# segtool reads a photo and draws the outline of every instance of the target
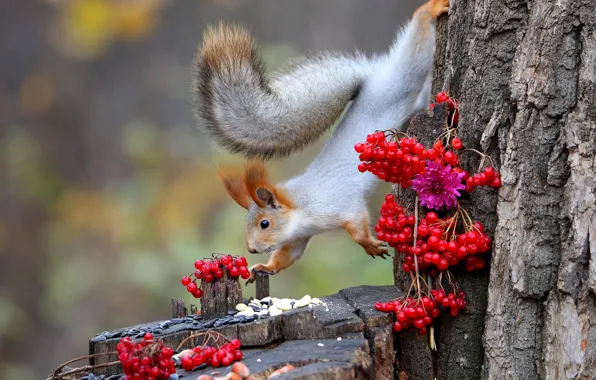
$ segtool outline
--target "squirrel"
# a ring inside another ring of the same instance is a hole
[[[232,152],[241,154],[248,159],[243,173],[219,173],[220,180],[233,200],[248,211],[246,226],[247,249],[251,253],[272,253],[267,264],[257,264],[250,268],[251,274],[248,282],[254,281],[256,272],[275,274],[289,267],[302,256],[312,236],[327,231],[342,228],[372,257],[389,255],[387,246],[370,235],[367,198],[379,181],[371,174],[358,172],[359,157],[352,149],[364,136],[377,130],[400,127],[415,113],[427,108],[430,99],[431,75],[434,56],[436,19],[449,10],[449,0],[430,0],[416,10],[412,18],[398,34],[388,53],[370,59],[359,53],[353,56],[325,54],[309,59],[270,79],[266,77],[263,59],[251,35],[243,27],[222,24],[207,29],[195,60],[193,89],[198,123],[218,144]],[[343,114],[332,136],[305,172],[277,185],[270,181],[263,160],[287,156],[319,138]]]

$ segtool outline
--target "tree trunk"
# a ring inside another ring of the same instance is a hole
[[[447,90],[462,101],[459,131],[465,146],[489,153],[500,167],[503,185],[499,192],[496,210],[498,219],[489,229],[494,234],[484,338],[484,365],[482,370],[455,377],[439,370],[437,378],[452,379],[592,379],[596,376],[596,160],[596,2],[592,0],[492,0],[453,0],[451,15],[439,25],[439,37],[434,77],[434,91]],[[472,195],[471,203],[491,205],[491,195],[487,192]],[[458,334],[440,340],[439,352],[444,352]],[[464,346],[448,360],[456,360],[469,354]],[[475,217],[481,220],[495,211],[489,207]]]

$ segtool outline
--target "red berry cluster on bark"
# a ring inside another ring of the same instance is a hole
[[[457,295],[453,292],[446,296],[444,290],[431,290],[431,296],[425,296],[419,299],[410,297],[382,303],[378,301],[375,305],[376,309],[383,312],[394,312],[396,319],[393,325],[393,330],[397,332],[410,328],[416,328],[421,335],[426,334],[428,326],[441,314],[440,306],[449,311],[450,315],[454,316],[458,315],[459,311],[466,307],[465,294],[462,290]]]
[[[466,179],[466,191],[471,192],[477,187],[485,186],[493,188],[499,188],[501,185],[501,180],[500,173],[496,171],[493,167],[487,167],[481,172],[470,177]]]
[[[205,364],[209,365],[213,367],[228,366],[237,361],[242,360],[243,356],[242,352],[240,351],[241,341],[237,339],[234,339],[229,342],[219,347],[215,347],[207,345],[196,347],[191,350],[181,358],[181,364],[184,370],[190,371],[199,366]]]
[[[398,131],[377,132],[367,135],[366,142],[354,145],[361,162],[357,167],[360,172],[371,172],[384,181],[398,184],[404,189],[412,188],[416,193],[415,214],[396,202],[393,194],[387,194],[380,210],[381,215],[375,227],[378,239],[387,243],[399,253],[404,254],[403,270],[410,273],[412,285],[403,299],[374,305],[378,310],[396,313],[395,332],[412,327],[424,334],[443,309],[453,317],[466,307],[465,293],[458,290],[450,268],[463,264],[466,271],[480,270],[486,265],[483,254],[491,249],[491,239],[484,231],[484,226],[479,222],[473,222],[470,216],[460,205],[459,200],[464,190],[469,193],[479,186],[500,187],[501,181],[499,173],[492,167],[488,167],[473,176],[460,166],[460,155],[472,151],[480,154],[484,161],[485,155],[472,149],[463,150],[463,142],[457,135],[457,126],[459,119],[459,102],[444,92],[436,94],[436,103],[447,103],[449,114],[445,130],[429,150],[415,139],[406,137],[397,140]],[[441,217],[431,210],[445,211],[454,210],[449,216]],[[442,290],[445,279],[453,291],[447,294]],[[423,211],[419,212],[419,205]]]
[[[441,140],[436,140],[432,148],[428,152],[428,159],[439,163],[444,166],[451,165],[456,172],[464,172],[466,171],[458,167],[459,163],[459,155],[451,150],[446,148]]]
[[[465,309],[467,305],[465,298],[466,296],[465,292],[461,289],[458,293],[452,292],[448,294],[445,294],[445,291],[441,289],[437,290],[431,290],[431,294],[435,302],[440,305],[449,310],[450,315],[453,317],[457,316],[461,310]]]
[[[122,366],[124,374],[123,380],[145,380],[168,379],[170,375],[176,373],[175,364],[171,359],[175,352],[170,348],[164,347],[162,341],[154,341],[152,334],[147,333],[143,340],[135,343],[128,337],[123,338],[116,346],[119,360]]]
[[[203,294],[203,290],[197,284],[196,280],[201,280],[208,283],[224,277],[224,271],[227,271],[230,276],[234,278],[242,277],[243,279],[247,279],[251,276],[247,267],[248,265],[245,257],[237,257],[229,255],[225,255],[218,258],[207,258],[200,260],[196,260],[194,264],[195,272],[188,276],[184,276],[181,280],[182,285],[186,287],[187,291],[192,294],[195,298],[200,298]]]
[[[435,212],[428,212],[419,222],[416,232],[416,246],[414,247],[415,216],[407,213],[402,206],[398,204],[392,194],[387,194],[381,209],[381,216],[375,227],[378,239],[386,242],[392,247],[396,248],[397,252],[405,254],[403,269],[406,272],[414,271],[416,260],[420,270],[427,270],[431,276],[435,276],[440,272],[457,265],[465,259],[465,270],[472,271],[482,269],[486,263],[481,255],[491,248],[491,238],[485,233],[483,224],[479,222],[472,223],[468,230],[457,234],[457,215],[441,220]]]
[[[399,184],[405,189],[410,187],[412,178],[417,174],[423,172],[428,158],[428,154],[423,145],[418,142],[415,138],[402,138],[399,142],[395,141],[388,141],[384,132],[376,132],[366,136],[366,142],[355,144],[354,149],[358,153],[361,162],[358,166],[358,170],[363,173],[368,171],[384,181]]]

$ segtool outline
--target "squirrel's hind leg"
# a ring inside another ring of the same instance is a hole
[[[344,223],[343,227],[357,244],[362,246],[367,254],[374,258],[379,256],[385,259],[385,255],[389,256],[388,249],[384,244],[384,243],[373,238],[370,233],[369,226],[369,219],[368,215],[364,215],[361,220],[357,222],[349,221]]]

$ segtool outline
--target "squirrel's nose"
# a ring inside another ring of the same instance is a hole
[[[249,246],[248,247],[248,251],[253,254],[259,253],[257,251],[257,250]]]

